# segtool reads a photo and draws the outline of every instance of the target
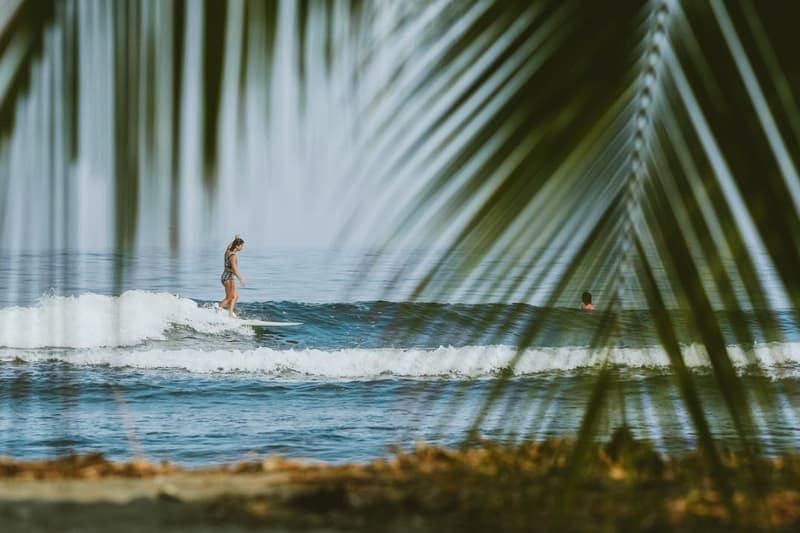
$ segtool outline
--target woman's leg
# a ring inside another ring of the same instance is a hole
[[[235,291],[234,280],[229,280],[224,282],[225,289],[226,293],[226,297],[220,305],[221,308],[228,306],[231,311],[232,309],[231,305]]]
[[[223,309],[230,303],[232,288],[233,282],[231,280],[223,282],[223,286],[225,291],[225,298],[219,303],[219,307]]]
[[[238,294],[235,288],[234,282],[233,280],[229,282],[232,288],[230,299],[229,316],[234,317],[236,316],[234,312],[236,303],[238,299]]]

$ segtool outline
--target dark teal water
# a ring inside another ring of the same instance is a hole
[[[604,314],[602,293],[596,294],[597,312],[587,313],[571,308],[544,309],[531,304],[476,303],[469,293],[456,302],[407,302],[402,299],[418,279],[398,276],[397,265],[382,263],[360,277],[364,256],[296,251],[259,253],[247,250],[240,263],[250,288],[241,291],[240,317],[303,322],[301,327],[279,329],[243,327],[212,308],[221,293],[217,253],[178,258],[156,253],[121,258],[110,254],[17,254],[0,263],[0,279],[6,287],[0,311],[0,454],[21,458],[39,458],[75,452],[102,451],[119,460],[136,455],[190,465],[218,464],[271,453],[338,462],[383,457],[391,445],[410,446],[420,441],[453,447],[463,440],[485,402],[502,380],[505,386],[480,426],[481,435],[502,441],[575,434],[605,356],[587,348]],[[608,355],[616,378],[598,428],[601,437],[623,422],[667,453],[691,449],[695,443],[694,429],[673,382],[666,355],[658,347],[650,312],[632,309],[619,317],[626,333]],[[753,350],[737,346],[732,324],[756,331],[765,318],[758,313],[718,314],[747,394],[754,422],[749,434],[771,453],[800,446],[800,342],[789,310],[776,313],[776,338],[756,334]],[[709,370],[707,356],[696,347],[690,316],[670,311],[714,432],[728,446],[739,443]],[[532,322],[546,315],[543,331],[517,359],[514,347]]]

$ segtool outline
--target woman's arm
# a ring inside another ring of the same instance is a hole
[[[239,281],[242,287],[246,286],[246,282],[245,281],[241,276],[238,269],[238,259],[235,254],[231,258],[231,262],[232,270],[234,274],[239,280]]]

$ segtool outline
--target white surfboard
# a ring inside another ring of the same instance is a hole
[[[277,327],[298,326],[304,324],[299,322],[276,322],[256,320],[244,319],[239,320],[243,325],[257,327]]]

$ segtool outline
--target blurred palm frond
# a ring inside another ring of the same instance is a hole
[[[754,393],[763,405],[773,405],[779,383],[750,390],[742,383],[729,349],[739,345],[759,373],[754,350],[784,341],[784,329],[796,329],[800,230],[799,132],[800,70],[790,24],[800,13],[797,5],[786,3],[639,1],[594,4],[542,1],[525,6],[489,1],[473,26],[462,29],[464,40],[450,39],[434,23],[420,50],[444,43],[437,66],[405,88],[408,99],[395,99],[387,117],[410,117],[419,97],[447,87],[434,101],[450,103],[426,114],[425,126],[404,134],[405,152],[397,149],[390,123],[373,138],[376,145],[388,147],[375,158],[386,162],[387,204],[398,200],[391,180],[399,174],[420,177],[382,250],[385,254],[421,239],[433,245],[422,269],[416,256],[397,277],[415,271],[422,277],[412,297],[437,302],[459,291],[486,297],[497,294],[497,285],[486,284],[487,272],[508,283],[503,301],[538,301],[542,311],[529,319],[508,372],[498,378],[474,424],[478,432],[491,409],[506,409],[502,420],[515,424],[513,413],[530,409],[532,397],[502,407],[504,389],[524,351],[539,340],[555,307],[576,307],[585,287],[593,290],[605,319],[597,321],[593,347],[615,365],[614,347],[626,342],[625,310],[649,309],[679,390],[718,481],[724,482],[707,411],[684,361],[683,333],[668,311],[676,308],[686,313],[688,327],[707,358],[718,393],[746,451],[757,455],[765,428],[757,426],[749,399]],[[579,437],[579,450],[592,437],[603,410],[612,408],[614,381],[610,367],[600,370]],[[486,316],[494,332],[516,323],[517,316]],[[455,20],[468,20],[474,7],[462,5]],[[756,321],[737,321],[734,317],[754,312]],[[470,45],[483,40],[489,45],[477,52]]]
[[[531,410],[534,391],[503,405],[504,393],[525,350],[553,332],[548,326],[559,308],[576,306],[581,292],[591,288],[599,308],[591,347],[604,359],[579,434],[578,450],[583,449],[614,402],[616,353],[627,340],[626,311],[650,309],[660,343],[712,470],[724,482],[706,408],[685,362],[686,349],[703,352],[728,415],[746,451],[758,454],[761,431],[748,398],[769,406],[781,384],[747,389],[729,352],[737,344],[757,368],[756,349],[785,340],[785,329],[797,330],[800,262],[800,64],[792,22],[800,16],[800,5],[789,2],[695,2],[668,0],[485,2],[300,2],[289,11],[294,24],[293,61],[304,91],[296,101],[301,113],[308,112],[310,87],[337,74],[337,61],[351,53],[354,67],[337,88],[357,92],[359,144],[352,148],[349,194],[366,187],[381,194],[374,216],[389,217],[392,230],[378,254],[402,256],[409,246],[425,245],[426,255],[408,260],[397,276],[419,275],[412,299],[439,301],[467,292],[479,301],[500,294],[501,302],[536,302],[541,312],[528,316],[516,307],[499,315],[487,309],[483,328],[464,334],[489,343],[511,325],[524,321],[516,356],[494,383],[473,424],[479,433],[490,410],[504,409],[505,431],[526,436],[514,414]],[[121,249],[135,242],[144,188],[151,174],[170,181],[166,191],[172,244],[177,244],[186,211],[180,202],[182,148],[179,139],[190,130],[182,103],[190,93],[203,102],[196,132],[202,146],[203,186],[214,194],[222,143],[219,125],[226,119],[267,115],[280,9],[285,3],[252,1],[156,4],[128,0],[85,13],[74,4],[6,2],[0,20],[0,119],[6,133],[36,45],[53,13],[73,37],[107,14],[115,29],[113,92],[117,121],[114,131],[115,241]],[[67,154],[77,153],[76,115],[66,116]],[[147,74],[156,64],[157,44],[166,49],[168,70]],[[64,58],[76,70],[78,39],[67,40]],[[188,50],[187,28],[203,28],[197,49]],[[78,87],[72,86],[62,96],[76,113]],[[689,318],[677,323],[668,310],[681,310]],[[687,328],[697,347],[680,343]],[[166,114],[172,127],[163,129],[154,123]],[[146,43],[132,43],[145,26]],[[202,68],[201,76],[188,67],[194,59]],[[735,319],[743,313],[754,313],[755,321]],[[202,49],[202,59],[188,57]]]

